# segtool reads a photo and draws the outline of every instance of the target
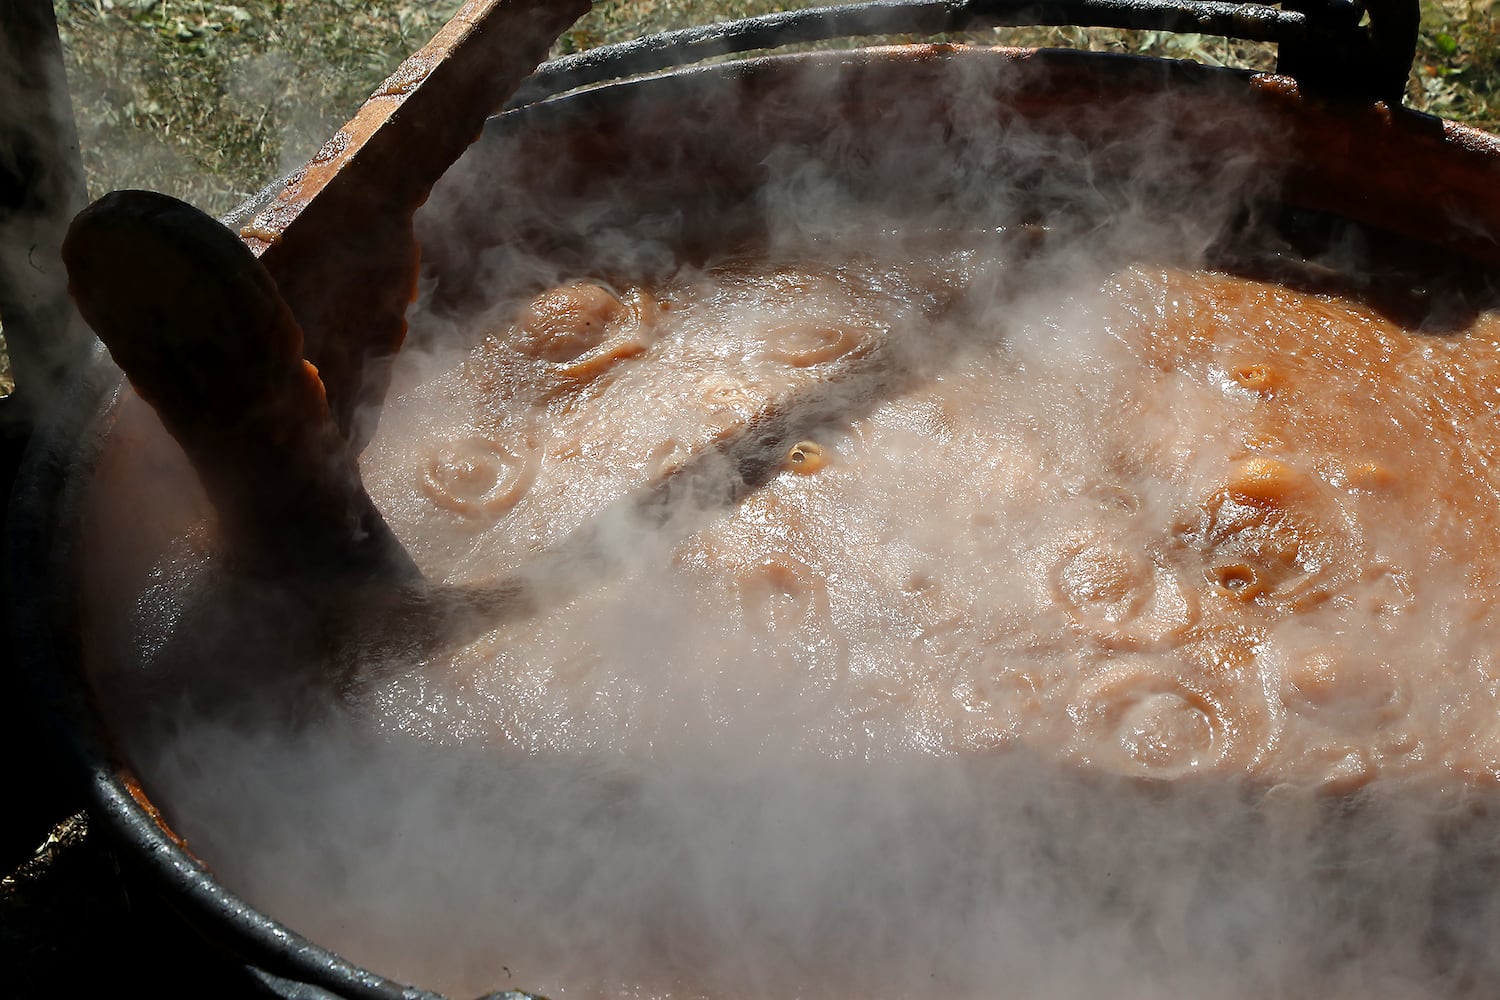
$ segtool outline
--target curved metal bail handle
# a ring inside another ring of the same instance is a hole
[[[684,28],[583,51],[546,62],[519,89],[503,110],[513,110],[564,93],[638,75],[679,68],[726,55],[772,50],[796,44],[887,35],[933,36],[983,28],[1045,25],[1116,28],[1211,34],[1229,38],[1276,43],[1307,33],[1308,19],[1303,14],[1258,3],[1240,3],[1217,0],[868,0],[864,2],[802,8],[724,22]]]
[[[1367,0],[1365,8],[1349,0],[1286,0],[1281,9],[1261,3],[1214,0],[869,0],[855,3],[797,9],[726,22],[679,29],[569,55],[544,63],[503,108],[510,111],[567,92],[637,75],[675,69],[716,57],[820,41],[884,35],[937,35],[981,28],[1035,25],[1098,27],[1196,33],[1279,45],[1279,71],[1295,77],[1311,91],[1399,100],[1415,50],[1419,0]],[[1368,30],[1359,21],[1369,7],[1373,24]]]
[[[1363,4],[1344,0],[1285,0],[1282,7],[1307,15],[1309,30],[1302,36],[1285,38],[1279,46],[1277,71],[1293,77],[1311,91],[1338,96],[1362,97],[1383,100],[1392,106],[1401,104],[1415,55],[1420,21],[1420,0],[1364,0]]]

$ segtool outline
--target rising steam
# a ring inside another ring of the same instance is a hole
[[[1147,599],[1097,583],[1157,536],[1192,546],[1279,486],[1279,465],[1235,466],[1271,368],[1222,368],[1218,353],[1171,332],[1230,321],[1183,313],[1241,286],[1183,272],[1213,262],[1230,233],[1254,232],[1276,187],[1277,127],[1242,107],[1162,95],[1131,111],[1108,95],[1055,116],[1011,111],[1038,100],[1026,63],[931,52],[909,65],[925,84],[893,88],[855,57],[832,57],[772,87],[756,71],[649,85],[581,135],[551,132],[597,96],[504,120],[449,174],[418,221],[428,267],[407,354],[362,469],[371,494],[430,579],[461,586],[518,578],[545,596],[541,615],[502,623],[460,648],[397,649],[351,705],[296,686],[322,669],[315,631],[280,592],[264,593],[217,563],[182,461],[129,402],[116,430],[141,458],[103,463],[91,518],[131,524],[137,542],[92,583],[98,684],[147,784],[196,853],[257,906],[374,970],[462,996],[515,987],[561,997],[1390,997],[1483,995],[1496,984],[1493,805],[1462,762],[1395,749],[1352,763],[1331,733],[1385,727],[1386,701],[1295,734],[1280,689],[1238,702],[1216,690],[1173,688],[1152,656],[1197,646],[1175,562],[1146,562]],[[1463,617],[1463,573],[1425,562],[1426,604],[1403,611],[1388,578],[1343,579],[1310,637],[1289,624],[1241,660],[1203,653],[1203,671],[1318,687],[1309,649],[1342,636],[1356,663],[1417,661],[1441,648],[1476,672],[1486,616]],[[550,329],[524,311],[540,290],[589,280],[602,331],[549,359],[522,349]],[[1221,335],[1246,351],[1373,315],[1321,300],[1312,319],[1295,319],[1283,330]],[[1370,518],[1315,535],[1398,563],[1403,528]],[[830,459],[811,476],[786,469],[788,449],[810,440]],[[1114,696],[1130,704],[1125,721],[1089,714]],[[1292,581],[1264,581],[1269,601],[1300,596]],[[648,380],[649,362],[677,366],[671,385]],[[1223,492],[1212,523],[1191,498]],[[558,373],[581,357],[609,375]],[[1413,716],[1440,708],[1407,693]]]

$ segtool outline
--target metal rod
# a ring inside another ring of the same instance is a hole
[[[1248,41],[1309,43],[1324,31],[1307,14],[1255,4],[1226,3],[1215,0],[877,0],[870,2],[782,12],[731,22],[681,29],[563,57],[544,64],[506,106],[511,109],[594,84],[694,63],[718,56],[817,41],[888,34],[935,35],[989,27],[1033,25],[1069,25],[1211,34]]]

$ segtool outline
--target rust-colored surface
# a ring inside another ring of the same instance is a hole
[[[742,215],[754,227],[753,197],[766,176],[769,151],[821,142],[833,128],[857,151],[831,167],[836,173],[901,138],[892,134],[892,112],[908,123],[921,117],[940,127],[958,115],[974,115],[974,103],[955,105],[955,87],[994,86],[996,139],[1016,127],[1031,135],[1079,140],[1096,154],[1100,172],[1130,173],[1137,166],[1118,154],[1151,135],[1187,169],[1213,176],[1232,158],[1249,154],[1265,165],[1265,199],[1348,219],[1421,245],[1438,246],[1483,265],[1500,264],[1500,138],[1383,102],[1312,98],[1285,76],[1226,72],[1188,63],[1087,53],[925,45],[759,59],[720,77],[701,75],[643,82],[574,100],[567,114],[529,111],[509,122],[507,163],[518,163],[504,188],[478,178],[444,217],[444,245],[424,248],[429,268],[444,279],[436,293],[453,301],[492,294],[470,280],[482,277],[483,265],[470,251],[508,242],[564,262],[565,272],[591,274],[598,251],[541,217],[536,205],[565,204],[613,189],[627,190],[633,206],[609,217],[626,225],[628,211],[680,216],[679,255],[689,257],[755,234],[734,230]],[[925,178],[901,204],[915,216],[921,203],[942,180]]]
[[[404,311],[415,293],[418,253],[410,219],[438,178],[478,134],[486,117],[531,73],[563,30],[590,9],[587,0],[469,0],[427,45],[403,63],[269,205],[241,230],[242,239],[267,267],[306,334],[306,356],[318,368],[338,424],[357,452],[374,427],[374,408],[361,412],[362,404],[378,405],[388,381],[387,362],[405,339]]]
[[[121,785],[140,809],[152,820],[162,833],[194,860],[203,863],[191,851],[186,840],[177,834],[167,822],[164,816],[142,787],[134,773],[123,767],[118,773]]]
[[[1500,139],[1477,130],[1406,109],[1351,102],[1325,102],[1303,94],[1290,78],[1265,75],[1251,81],[1253,99],[1283,113],[1290,129],[1287,200],[1447,248],[1489,265],[1500,264],[1500,197]]]

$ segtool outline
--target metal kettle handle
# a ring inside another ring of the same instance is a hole
[[[1289,0],[1283,9],[1256,3],[1230,3],[1217,0],[875,0],[868,2],[796,10],[666,32],[559,58],[543,64],[506,107],[507,111],[569,91],[627,77],[666,70],[725,55],[833,39],[892,34],[936,35],[989,27],[1067,25],[1209,34],[1239,40],[1277,43],[1279,50],[1278,71],[1296,77],[1309,91],[1400,103],[1416,46],[1420,0]]]

